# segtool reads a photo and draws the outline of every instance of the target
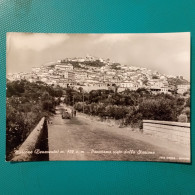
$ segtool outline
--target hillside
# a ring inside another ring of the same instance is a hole
[[[86,66],[85,68],[81,66],[83,65],[87,66],[100,68],[106,65],[104,64],[106,63],[104,63],[99,60],[94,60],[96,61],[88,61],[82,62],[72,61],[68,61],[66,62],[72,64],[74,68],[81,68],[86,69]]]
[[[131,80],[136,82],[138,80],[146,84],[145,80],[146,81],[156,80],[157,81],[166,81],[171,86],[183,85],[190,84],[187,80],[181,77],[176,78],[175,76],[169,77],[171,76],[165,75],[164,75],[156,71],[149,70],[149,69],[144,67],[130,66],[124,65],[116,62],[112,62],[109,60],[105,60],[101,58],[97,58],[93,57],[87,58],[67,58],[63,60],[60,60],[57,64],[65,65],[69,64],[73,65],[74,70],[75,69],[80,69],[80,71],[85,71],[87,70],[94,71],[94,75],[95,74],[99,71],[101,74],[102,70],[108,75],[108,81],[110,78],[109,76],[116,76],[120,77],[120,80]],[[56,63],[55,65],[54,63],[48,63],[50,68],[55,68]],[[102,69],[100,68],[104,67],[106,68]]]
[[[174,86],[179,85],[185,85],[190,84],[187,80],[178,78],[167,78],[169,84]]]

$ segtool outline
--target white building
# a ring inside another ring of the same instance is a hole
[[[190,91],[190,85],[188,84],[184,85],[177,85],[177,93],[182,94],[188,91],[189,89]]]
[[[125,81],[120,83],[119,82],[119,87],[122,88],[124,88],[132,90],[137,90],[139,87],[140,86],[136,83]]]
[[[75,81],[75,73],[72,71],[67,71],[69,72],[64,72],[63,77],[65,79],[70,83],[74,83]]]
[[[56,71],[57,70],[64,71],[72,71],[73,69],[73,65],[71,64],[58,64],[56,65],[55,66]]]
[[[32,67],[32,72],[35,73],[39,73],[41,69],[41,67]]]

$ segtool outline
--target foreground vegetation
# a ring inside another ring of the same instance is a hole
[[[64,102],[69,105],[74,105],[74,108],[79,111],[87,114],[101,117],[103,119],[109,118],[110,119],[121,120],[122,125],[129,125],[133,127],[138,127],[142,128],[142,119],[149,120],[177,121],[184,122],[190,122],[190,98],[184,97],[177,95],[159,94],[155,95],[151,93],[145,89],[139,89],[136,91],[131,91],[127,90],[123,92],[119,93],[113,90],[94,90],[89,93],[84,93],[80,87],[80,92],[77,92],[70,88],[66,90],[66,98]]]
[[[60,103],[58,98],[62,96],[62,90],[58,88],[56,89],[41,82],[31,83],[25,80],[15,81],[13,82],[7,81],[7,88],[6,111],[6,146],[7,160],[11,159],[11,154],[27,137],[43,116],[49,117],[53,113],[55,112],[55,106]]]

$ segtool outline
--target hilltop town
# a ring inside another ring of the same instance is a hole
[[[31,82],[41,81],[46,83],[50,85],[65,87],[70,86],[74,87],[75,89],[81,87],[86,91],[97,89],[107,89],[113,86],[117,87],[119,92],[127,89],[132,90],[136,90],[140,88],[144,88],[149,90],[153,93],[169,93],[177,92],[178,94],[182,94],[190,90],[190,83],[181,76],[165,75],[158,72],[150,70],[146,68],[120,64],[120,63],[113,62],[109,59],[104,59],[91,56],[87,55],[86,57],[65,58],[56,62],[50,62],[41,66],[37,67],[33,67],[31,72],[27,73],[20,73],[8,74],[7,77],[10,81],[25,79]]]

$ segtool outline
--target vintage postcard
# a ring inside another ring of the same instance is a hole
[[[6,111],[6,161],[149,161],[191,163],[190,138],[190,33],[162,33],[140,34],[60,34],[38,33],[17,33],[11,32],[7,34]]]

